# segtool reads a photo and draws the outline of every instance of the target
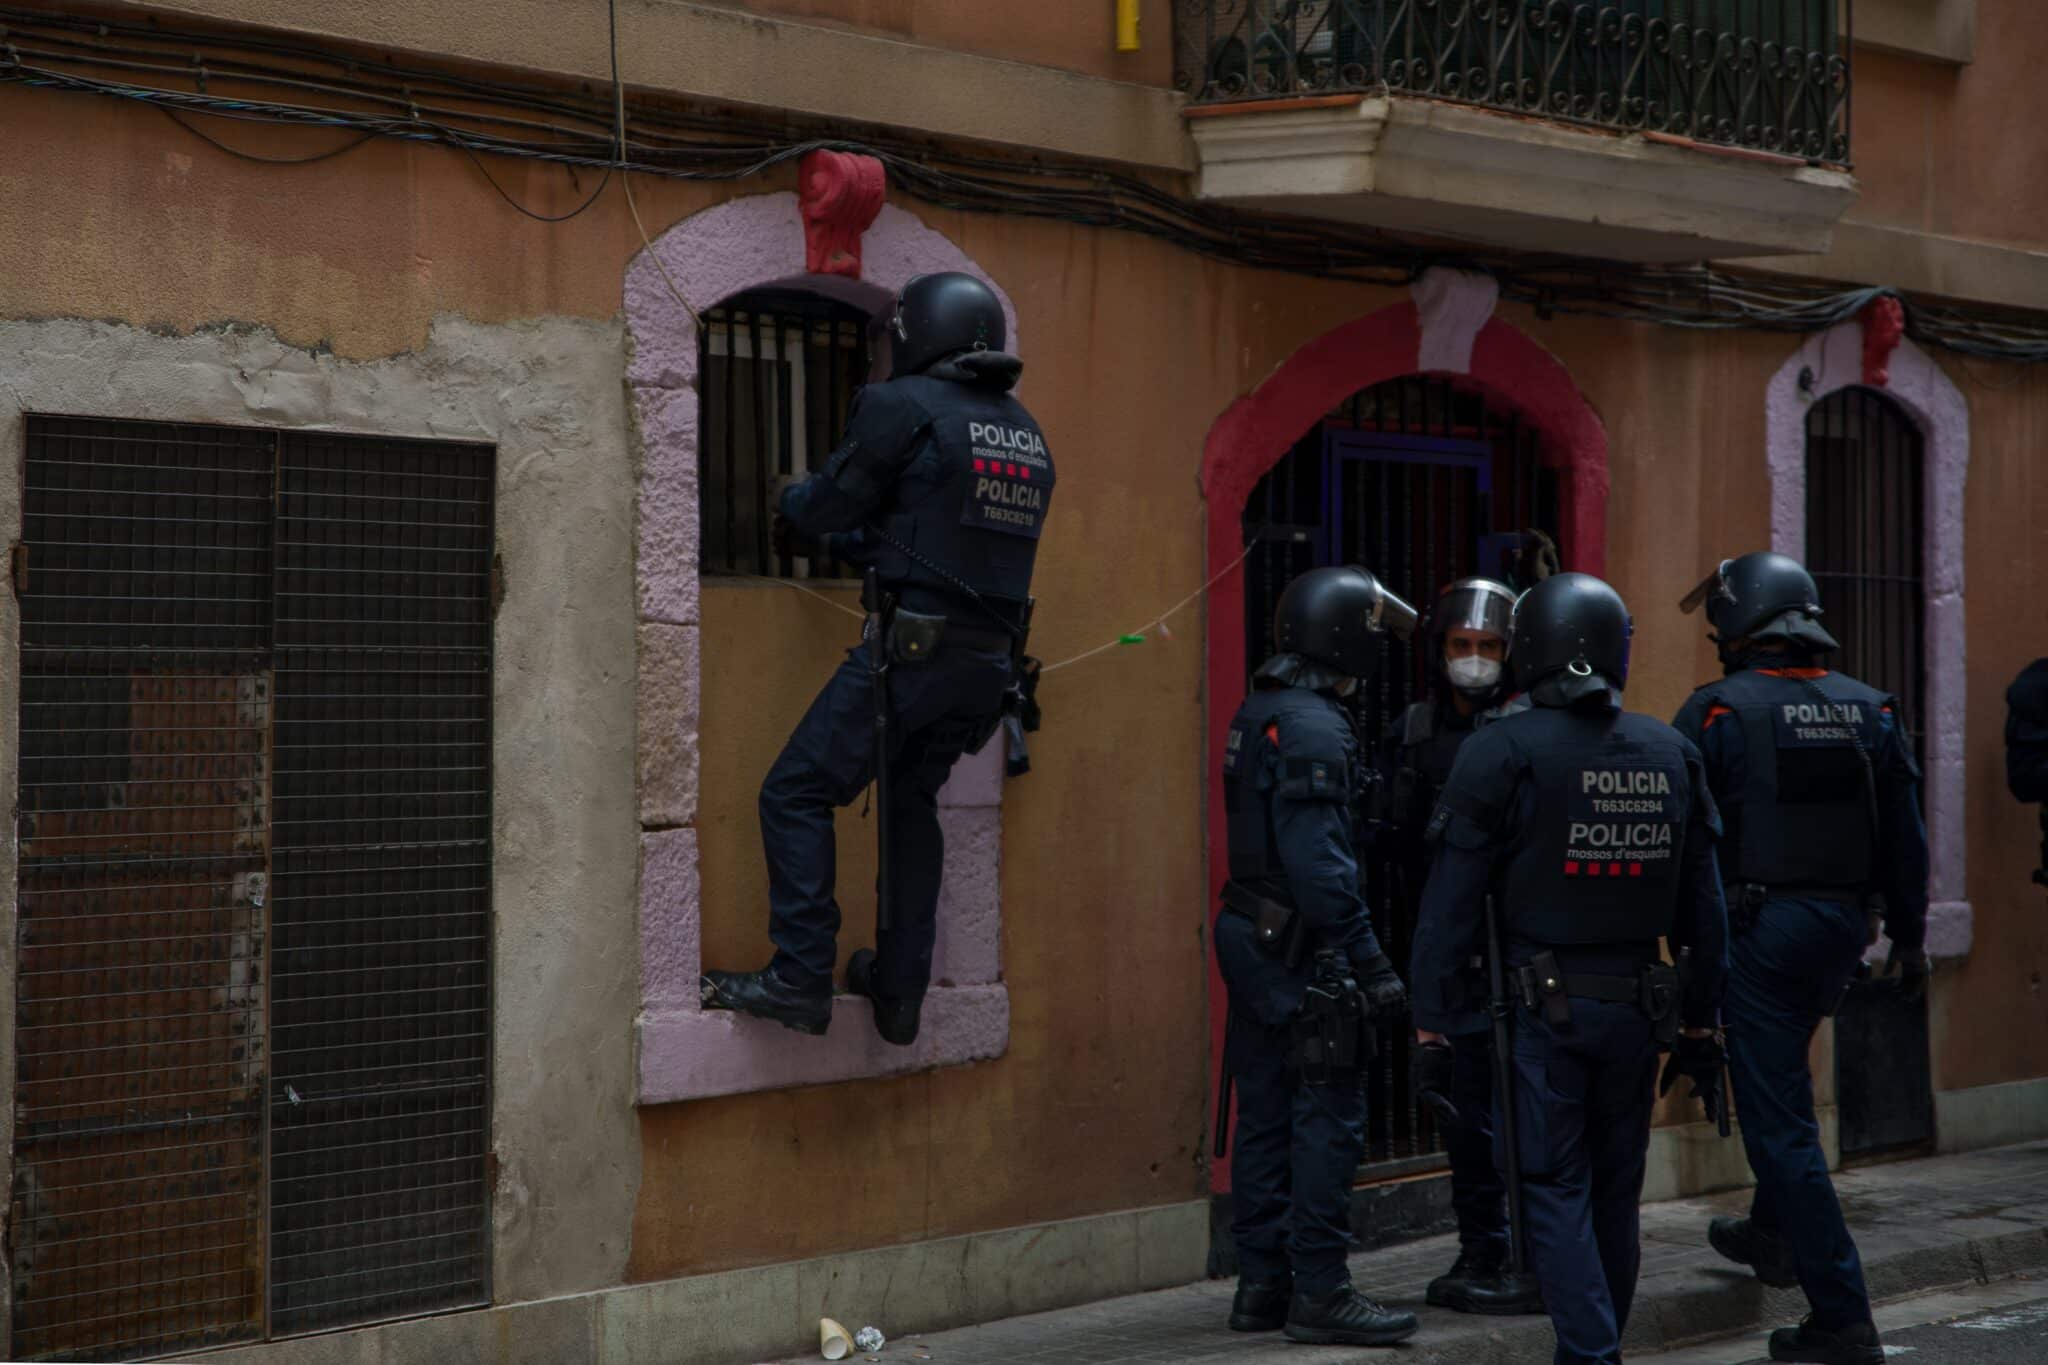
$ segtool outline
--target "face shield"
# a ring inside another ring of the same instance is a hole
[[[1478,631],[1497,635],[1505,645],[1510,637],[1515,600],[1514,594],[1502,584],[1487,579],[1464,579],[1449,585],[1440,595],[1432,616],[1432,627],[1439,637],[1454,629]]]
[[[1373,576],[1367,569],[1349,565],[1349,572],[1361,579],[1370,590],[1370,603],[1367,609],[1366,624],[1372,631],[1390,633],[1404,641],[1412,639],[1420,619],[1416,609]]]
[[[1726,573],[1733,561],[1723,559],[1718,567],[1680,601],[1679,608],[1683,614],[1693,614],[1717,599],[1733,602],[1735,598],[1726,581]]]

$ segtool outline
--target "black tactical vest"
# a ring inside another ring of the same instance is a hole
[[[1880,714],[1892,702],[1883,694],[1839,673],[1806,681],[1746,669],[1701,689],[1708,711],[1717,703],[1732,712],[1713,723],[1741,725],[1745,761],[1740,788],[1719,794],[1736,811],[1729,821],[1732,843],[1722,846],[1721,863],[1725,880],[1769,886],[1856,889],[1870,885],[1876,864],[1874,772],[1881,746]]]
[[[1426,825],[1464,742],[1474,733],[1476,722],[1454,715],[1449,706],[1430,699],[1409,704],[1396,725],[1399,770],[1395,777],[1394,822],[1405,831],[1419,833]]]
[[[1693,813],[1693,772],[1678,732],[1650,717],[1632,713],[1536,707],[1497,729],[1512,736],[1524,779],[1534,787],[1533,815],[1514,844],[1502,885],[1506,919],[1515,935],[1537,944],[1584,945],[1634,943],[1666,935],[1674,923],[1684,839]]]
[[[1356,757],[1347,716],[1336,702],[1304,687],[1254,689],[1234,716],[1227,738],[1223,763],[1230,879],[1286,900],[1289,872],[1274,837],[1270,806],[1277,794],[1316,795],[1342,801],[1354,790]],[[1278,745],[1267,738],[1269,731],[1285,737]]]
[[[878,554],[885,578],[956,602],[962,596],[948,574],[985,596],[1019,603],[1028,596],[1036,553],[1055,482],[1054,460],[1035,420],[1014,396],[997,388],[919,375],[889,381],[924,411],[929,420],[920,449],[894,485],[878,522],[889,537],[917,552],[915,559],[885,545]],[[918,606],[910,592],[905,605]]]

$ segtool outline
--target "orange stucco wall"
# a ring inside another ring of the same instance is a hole
[[[2048,182],[2039,174],[2040,142],[2030,126],[2015,121],[2048,59],[2048,38],[2037,7],[2026,0],[1978,0],[1975,61],[1960,67],[1858,49],[1855,53],[1852,150],[1863,195],[1853,213],[1860,220],[1944,235],[2038,246],[2048,214]]]
[[[1115,0],[1038,0],[1026,9],[958,3],[954,0],[709,0],[729,8],[835,24],[929,45],[1065,69],[1105,78],[1160,85],[1171,83],[1172,20],[1170,0],[1140,0],[1140,49],[1134,53],[1116,51]]]
[[[645,1153],[629,1274],[651,1278],[1200,1196],[1206,1120],[1203,681],[1200,618],[1185,616],[1172,638],[1118,651],[1047,680],[1033,774],[1007,788],[1004,817],[1004,954],[1013,1012],[1010,1052],[998,1061],[921,1076],[652,1108],[638,1115]],[[437,314],[501,323],[542,315],[617,317],[624,267],[641,242],[615,191],[574,222],[550,227],[517,217],[458,155],[380,142],[315,167],[268,168],[227,159],[145,109],[0,88],[0,317],[90,316],[179,329],[232,320],[270,326],[288,341],[368,359],[418,346]],[[1059,660],[1145,620],[1204,577],[1197,466],[1205,432],[1226,406],[1323,330],[1400,298],[1393,292],[1236,270],[1142,239],[1050,224],[954,214],[908,205],[1001,280],[1018,307],[1030,401],[1059,451],[1063,481],[1043,549],[1037,653]],[[1702,333],[1533,314],[1513,306],[1503,314],[1561,356],[1608,426],[1612,453],[1609,562],[1640,623],[1633,700],[1666,716],[1712,668],[1711,650],[1673,604],[1712,559],[1767,540],[1763,384],[1796,343],[1790,336]],[[2048,968],[2048,914],[2024,879],[2034,851],[2032,817],[2003,797],[1997,749],[2004,681],[2047,640],[2035,586],[2048,569],[2048,482],[2037,455],[2048,432],[2048,373],[1942,362],[1970,399],[1975,425],[1969,495],[1971,870],[1978,950],[1941,990],[1936,1080],[1943,1088],[2048,1074],[2048,1019],[2038,979]],[[776,589],[706,587],[702,833],[707,964],[752,966],[766,950],[752,802],[762,769],[846,639],[838,617]],[[790,188],[786,174],[723,190],[636,181],[646,226],[657,234],[721,194]],[[560,213],[587,193],[559,169],[499,160],[491,169],[532,208]],[[228,125],[220,135],[255,151],[301,155],[331,136]],[[850,822],[845,883],[860,903],[868,830]],[[1989,234],[2029,231],[2021,210],[1970,209]],[[1863,172],[1876,203],[1898,193],[1874,151]]]

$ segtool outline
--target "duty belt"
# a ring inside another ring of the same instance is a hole
[[[990,628],[963,624],[957,620],[950,620],[942,638],[944,644],[964,647],[984,652],[1007,655],[1011,652],[1013,641],[1008,633]]]
[[[1676,969],[1661,962],[1644,962],[1633,975],[1564,972],[1558,965],[1554,951],[1536,953],[1528,963],[1514,969],[1513,976],[1523,1006],[1556,1027],[1570,1023],[1569,998],[1636,1005],[1655,1028],[1659,1042],[1668,1045],[1678,1028],[1680,982]]]
[[[1774,886],[1753,882],[1737,882],[1724,885],[1724,896],[1732,932],[1739,937],[1754,926],[1766,901],[1776,897],[1804,897],[1830,900],[1849,905],[1858,905],[1864,900],[1865,894],[1861,889],[1853,887],[1806,885],[1784,885]]]

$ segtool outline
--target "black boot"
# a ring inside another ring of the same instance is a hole
[[[1297,1293],[1292,1299],[1284,1329],[1287,1339],[1308,1344],[1355,1346],[1392,1346],[1415,1333],[1419,1321],[1414,1313],[1390,1311],[1347,1284],[1331,1295],[1314,1297]]]
[[[1261,1332],[1278,1330],[1285,1325],[1293,1292],[1293,1281],[1290,1274],[1267,1280],[1253,1280],[1241,1277],[1233,1301],[1229,1324],[1232,1330],[1242,1332]]]
[[[1769,1359],[1780,1362],[1804,1362],[1810,1365],[1880,1365],[1886,1358],[1874,1324],[1867,1322],[1833,1330],[1815,1327],[1810,1316],[1799,1327],[1778,1329],[1772,1333],[1769,1342]]]
[[[892,1001],[875,993],[873,979],[876,956],[874,950],[862,948],[852,955],[847,964],[847,989],[852,994],[867,998],[872,1004],[875,1027],[879,1035],[890,1044],[900,1047],[909,1046],[917,1037],[920,1026],[921,1001],[907,1004]]]
[[[1717,1216],[1711,1221],[1708,1234],[1710,1245],[1726,1259],[1752,1267],[1757,1278],[1766,1285],[1778,1288],[1789,1288],[1798,1285],[1796,1266],[1791,1248],[1783,1239],[1755,1228],[1751,1220]]]
[[[1513,1273],[1504,1268],[1475,1279],[1464,1292],[1462,1305],[1448,1305],[1470,1314],[1492,1316],[1543,1315],[1546,1309],[1540,1285],[1535,1275],[1529,1272]]]
[[[1469,1311],[1467,1305],[1469,1292],[1481,1279],[1498,1272],[1499,1259],[1487,1252],[1463,1248],[1450,1270],[1428,1283],[1425,1300],[1429,1305],[1459,1311]]]
[[[730,1010],[770,1020],[811,1036],[826,1034],[832,1015],[832,997],[829,988],[814,990],[799,989],[783,980],[771,967],[748,973],[716,971],[705,972],[699,981],[701,1006],[708,1010]]]

